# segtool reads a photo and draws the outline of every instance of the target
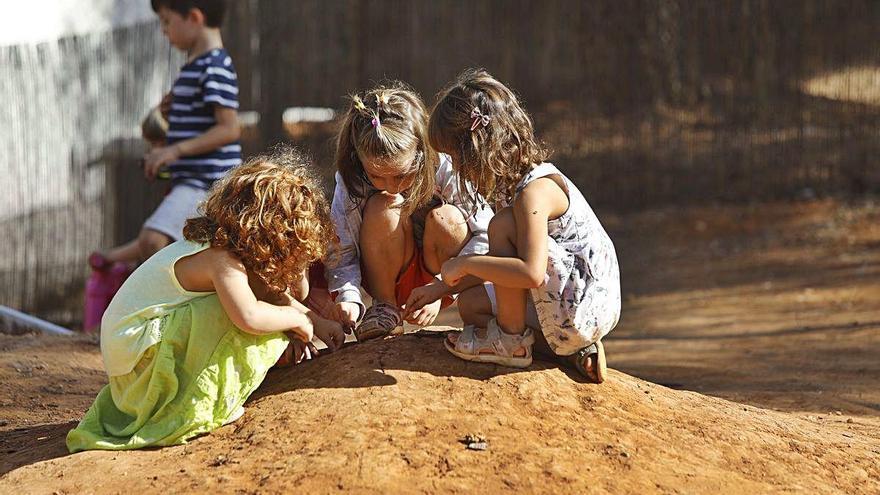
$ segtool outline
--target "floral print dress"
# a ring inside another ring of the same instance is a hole
[[[568,210],[561,216],[548,222],[548,265],[544,285],[530,290],[543,335],[552,349],[557,355],[570,355],[600,339],[614,328],[619,320],[621,305],[620,279],[618,262],[613,243],[584,197],[574,184],[551,163],[542,163],[531,170],[518,185],[517,194],[531,182],[543,177],[558,175],[564,182],[569,200]]]

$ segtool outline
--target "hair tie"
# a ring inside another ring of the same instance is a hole
[[[374,128],[378,128],[381,127],[381,122],[379,118],[380,117],[373,117],[371,120],[371,124]]]
[[[490,116],[482,113],[478,107],[474,107],[470,115],[473,120],[470,130],[474,132],[481,123],[484,128],[490,123],[491,118]]]
[[[389,103],[389,96],[387,92],[382,91],[382,92],[377,95],[377,106],[382,107],[386,107]]]

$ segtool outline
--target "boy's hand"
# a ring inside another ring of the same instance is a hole
[[[345,338],[345,334],[340,323],[332,320],[321,318],[315,318],[314,325],[314,335],[328,346],[331,353],[343,345]]]
[[[178,160],[180,157],[179,149],[176,145],[155,148],[146,154],[144,158],[144,173],[146,178],[151,181],[155,179],[160,169],[165,166]]]
[[[413,313],[406,321],[418,326],[423,327],[431,325],[435,320],[439,313],[442,301],[439,299],[431,303],[426,305],[415,311]]]
[[[469,259],[465,257],[458,257],[447,260],[442,266],[441,269],[442,279],[444,283],[450,287],[457,285],[461,279],[468,275],[465,264]]]
[[[404,306],[404,311],[402,318],[411,323],[415,323],[409,319],[419,310],[425,306],[435,302],[447,294],[448,286],[441,280],[435,278],[433,281],[423,286],[418,287],[412,290]]]
[[[346,329],[352,329],[356,326],[358,317],[360,316],[360,307],[358,304],[351,302],[339,302],[335,304],[336,316],[336,320],[340,322]]]

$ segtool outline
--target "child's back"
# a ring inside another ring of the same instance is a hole
[[[132,273],[114,297],[103,316],[101,326],[101,346],[106,370],[111,377],[129,373],[147,349],[158,342],[162,336],[158,333],[159,318],[169,313],[179,306],[199,297],[203,297],[215,293],[187,291],[180,283],[175,273],[175,265],[180,259],[196,254],[210,246],[185,240],[180,240],[161,250],[145,262]]]

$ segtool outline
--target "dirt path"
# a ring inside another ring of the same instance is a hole
[[[826,202],[660,211],[604,218],[621,254],[625,298],[623,319],[606,343],[613,377],[603,386],[586,385],[546,362],[525,373],[460,362],[446,355],[438,339],[423,333],[354,347],[292,369],[272,372],[240,421],[181,447],[129,453],[91,452],[65,457],[63,438],[106,380],[94,340],[0,335],[0,493],[103,493],[217,490],[226,493],[278,493],[296,490],[375,492],[400,491],[571,491],[631,493],[880,493],[880,315],[873,312],[880,298],[880,209],[869,203],[849,206]],[[456,440],[473,431],[489,437],[488,451],[471,452]],[[453,314],[445,314],[439,323],[456,324]]]

